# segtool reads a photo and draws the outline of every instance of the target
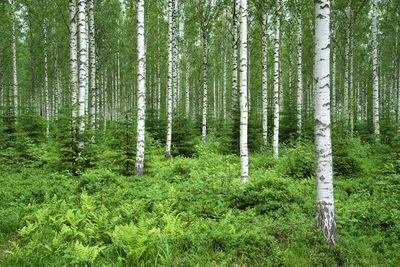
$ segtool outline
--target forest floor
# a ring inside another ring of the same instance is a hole
[[[194,158],[176,157],[168,161],[163,158],[162,147],[153,147],[147,156],[146,175],[142,177],[122,176],[112,162],[104,162],[111,157],[104,154],[98,156],[98,164],[87,170],[78,178],[64,171],[55,171],[42,146],[34,148],[35,154],[43,150],[41,155],[25,163],[17,162],[12,165],[0,164],[0,266],[400,266],[400,176],[395,173],[395,167],[388,158],[392,158],[394,154],[386,153],[384,147],[377,148],[355,141],[335,156],[337,174],[334,181],[338,246],[329,246],[319,231],[315,229],[315,181],[313,177],[313,145],[305,144],[285,148],[279,161],[270,157],[271,151],[250,155],[250,183],[239,184],[239,158],[233,155],[222,155],[206,147],[199,150]]]

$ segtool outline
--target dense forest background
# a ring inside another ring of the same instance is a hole
[[[398,0],[325,0],[317,1],[295,0],[68,0],[0,0],[0,266],[400,266],[400,155],[400,12]]]

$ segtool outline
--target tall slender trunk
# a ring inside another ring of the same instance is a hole
[[[379,140],[380,129],[379,116],[380,116],[379,107],[379,88],[378,65],[378,57],[377,36],[377,32],[378,28],[377,23],[377,0],[372,0],[372,55],[372,59],[373,65],[372,67],[373,75],[373,123],[374,133]]]
[[[343,113],[342,118],[344,122],[344,127],[347,131],[348,130],[349,116],[349,79],[350,57],[350,29],[349,25],[347,25],[346,34],[345,52],[344,73],[344,80],[343,101]],[[350,14],[350,6],[346,6],[346,16],[349,18]],[[347,23],[349,23],[349,19],[348,19]]]
[[[279,65],[280,35],[280,14],[281,2],[280,0],[276,0],[276,21],[275,28],[274,51],[274,92],[273,96],[274,108],[274,117],[273,140],[273,153],[275,158],[279,158],[279,128],[280,112],[279,89]]]
[[[239,4],[238,0],[234,0],[233,5],[233,15],[232,30],[233,34],[232,45],[232,120],[234,119],[237,114],[238,106],[238,87],[237,83],[238,69],[237,61],[238,55],[238,18],[237,9]]]
[[[323,232],[329,243],[336,244],[336,228],[334,208],[333,182],[332,159],[331,131],[330,110],[330,19],[330,9],[329,0],[320,0],[315,2],[315,48],[314,67],[315,119],[315,142],[316,164],[317,192],[317,213],[316,215],[317,225]]]
[[[187,63],[186,68],[186,78],[185,101],[185,113],[186,117],[189,117],[190,113],[190,67],[189,63]]]
[[[161,51],[160,44],[160,38],[157,38],[157,116],[158,120],[160,120],[161,112],[161,83],[160,64]],[[160,36],[160,29],[159,18],[157,15],[157,29],[158,35],[156,36]]]
[[[204,48],[203,65],[204,70],[203,71],[203,102],[202,133],[202,142],[204,145],[206,141],[207,127],[207,119],[208,99],[208,42],[205,31],[203,28],[203,44]]]
[[[350,101],[349,108],[349,136],[352,140],[353,136],[354,124],[354,86],[353,79],[354,81],[353,72],[354,67],[353,62],[354,61],[353,54],[353,31],[352,14],[352,10],[350,5],[349,18],[349,30],[350,34],[349,43],[349,103]]]
[[[172,78],[173,72],[173,20],[172,18],[174,13],[173,10],[175,5],[173,0],[168,0],[168,15],[169,29],[168,38],[169,36],[168,45],[168,69],[167,92],[167,126],[166,149],[165,156],[168,160],[171,156],[171,152],[172,130],[172,119],[173,113],[172,115],[173,95],[172,97],[173,91],[173,76]]]
[[[262,42],[262,123],[263,135],[264,145],[267,146],[268,144],[268,121],[267,117],[268,113],[268,96],[267,77],[268,73],[267,66],[267,59],[268,31],[268,26],[267,28],[268,21],[268,17],[267,13],[263,13],[262,25],[263,29]]]
[[[78,73],[77,42],[77,37],[76,8],[76,0],[69,0],[69,16],[70,46],[70,84],[71,100],[73,127],[76,128],[78,109],[77,111],[78,105]]]
[[[49,99],[49,92],[48,73],[48,57],[47,38],[47,22],[45,21],[43,26],[44,34],[44,61],[45,81],[45,106],[46,126],[46,131],[45,135],[47,140],[49,138],[50,126],[50,109],[49,104],[50,106]]]
[[[90,45],[90,68],[91,74],[90,76],[91,80],[90,85],[91,83],[91,96],[90,123],[92,128],[96,127],[97,114],[97,110],[96,109],[98,100],[97,97],[98,92],[97,91],[96,61],[95,38],[94,13],[94,0],[89,0],[89,23]]]
[[[337,71],[336,70],[337,50],[337,41],[336,37],[337,31],[335,24],[336,26],[336,22],[335,20],[333,25],[332,40],[333,46],[332,65],[332,88],[331,93],[332,91],[331,100],[331,108],[333,115],[332,117],[333,121],[334,122],[335,122],[336,116],[336,75]]]
[[[248,153],[248,101],[247,97],[248,77],[247,66],[248,62],[247,43],[247,21],[248,17],[247,0],[241,0],[240,8],[241,10],[240,14],[241,18],[240,29],[240,90],[240,151],[241,173],[241,182],[247,182],[249,178]]]
[[[297,133],[299,138],[301,137],[302,133],[302,117],[303,95],[303,89],[302,66],[302,16],[300,0],[296,1],[297,9]]]
[[[145,109],[146,87],[146,70],[145,72],[146,64],[145,37],[145,29],[144,12],[145,14],[144,5],[144,0],[137,0],[137,43],[138,65],[138,72],[137,76],[138,88],[138,97],[137,120],[137,135],[136,158],[136,176],[142,176],[144,172],[144,164],[145,142]]]
[[[11,13],[12,21],[12,73],[13,101],[13,111],[16,117],[16,123],[17,121],[17,117],[19,114],[19,98],[18,87],[17,66],[17,50],[16,45],[17,41],[16,22],[16,18],[14,2],[13,0],[10,0],[11,9],[12,15]]]
[[[217,117],[217,102],[218,104],[217,97],[217,90],[215,76],[214,74],[213,83],[213,118],[216,119]]]
[[[79,129],[80,137],[79,147],[82,148],[84,147],[83,133],[84,133],[86,125],[85,118],[85,112],[86,108],[85,105],[86,101],[87,71],[87,47],[86,16],[86,0],[78,0],[78,13],[79,25],[78,23],[79,31],[79,42],[80,46],[79,53],[79,111],[78,116],[79,114],[80,125]]]
[[[224,50],[223,75],[223,87],[222,96],[223,114],[223,120],[225,124],[226,122],[227,112],[226,108],[227,104],[226,100],[227,86],[227,50],[225,44],[225,38],[224,41]]]

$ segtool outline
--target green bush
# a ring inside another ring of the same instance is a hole
[[[308,143],[298,143],[293,147],[287,149],[279,159],[277,167],[279,171],[288,176],[297,179],[309,178],[315,175],[315,159],[314,148],[312,144]]]

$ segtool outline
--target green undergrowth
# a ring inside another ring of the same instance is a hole
[[[315,202],[314,159],[313,145],[307,142],[283,147],[280,159],[273,159],[269,150],[250,156],[250,183],[239,184],[239,157],[235,155],[222,155],[217,148],[222,147],[217,138],[211,137],[207,146],[195,145],[193,158],[175,157],[168,161],[164,159],[162,146],[150,138],[147,156],[146,173],[143,177],[123,176],[126,157],[115,152],[124,150],[115,144],[99,144],[96,163],[77,177],[66,171],[55,170],[57,154],[45,145],[32,145],[25,151],[30,157],[14,166],[1,164],[0,195],[0,266],[400,266],[400,235],[400,176],[396,174],[396,162],[385,146],[366,145],[357,139],[346,144],[334,143],[335,168],[335,204],[339,245],[333,247],[328,245],[314,224]]]

